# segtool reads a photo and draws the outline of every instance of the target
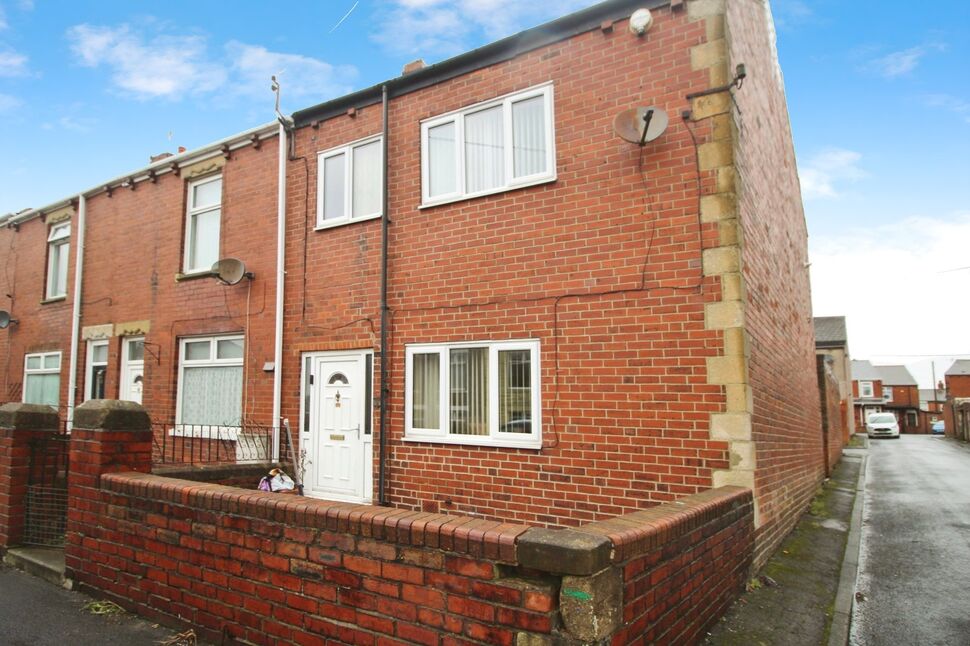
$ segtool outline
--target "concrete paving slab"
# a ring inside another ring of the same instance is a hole
[[[863,464],[864,453],[857,451],[850,455],[846,453],[795,528],[758,575],[749,582],[749,589],[711,630],[703,643],[720,646],[782,645],[787,646],[818,646],[828,643],[833,618],[836,613],[836,599],[843,568],[843,559],[851,530],[853,507],[859,497],[856,493]]]

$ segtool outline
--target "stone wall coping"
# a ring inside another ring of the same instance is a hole
[[[577,527],[574,531],[606,537],[613,544],[612,563],[621,563],[653,551],[689,534],[716,519],[740,508],[753,505],[753,492],[746,487],[732,486],[724,486],[691,495],[641,511]]]
[[[366,537],[402,545],[427,547],[562,574],[589,575],[612,564],[621,563],[656,550],[736,510],[754,505],[751,489],[735,486],[725,486],[695,494],[645,510],[569,529],[549,529],[464,516],[422,512],[405,509],[329,501],[141,473],[125,472],[104,474],[100,486],[109,492],[151,499],[218,512]]]
[[[26,403],[10,402],[0,406],[0,428],[14,429],[25,431],[46,431],[57,432],[59,425],[59,416],[57,410],[47,405],[30,404]]]
[[[134,432],[151,431],[151,421],[147,411],[144,407],[134,402],[117,400],[88,400],[74,410],[73,428],[97,431],[130,431]]]
[[[404,509],[332,501],[170,478],[152,474],[126,472],[105,474],[101,479],[101,488],[113,493],[157,500],[179,505],[253,518],[295,526],[319,529],[371,538],[401,545],[427,547],[512,564],[517,564],[516,544],[518,537],[529,530],[529,526],[462,516],[428,513]]]

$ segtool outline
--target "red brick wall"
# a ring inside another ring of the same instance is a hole
[[[970,397],[970,375],[948,375],[946,378],[946,388],[948,396],[958,398]]]
[[[65,405],[67,400],[69,356],[71,332],[70,324],[73,301],[74,266],[77,248],[76,215],[72,220],[68,276],[68,294],[65,299],[43,304],[46,296],[47,242],[50,226],[39,217],[20,224],[18,228],[0,226],[0,308],[7,311],[20,322],[0,331],[0,402],[22,401],[24,372],[24,355],[28,353],[60,351],[62,355],[61,363],[60,404]]]
[[[746,63],[748,76],[742,88],[734,92],[739,108],[735,115],[738,143],[735,150],[739,215],[742,232],[742,269],[747,295],[745,321],[750,343],[749,378],[754,397],[752,424],[757,453],[755,483],[760,519],[757,563],[761,562],[792,527],[811,498],[824,473],[819,396],[815,373],[815,352],[809,280],[806,225],[800,195],[795,157],[783,85],[763,3],[728,1],[726,22],[730,64]]]
[[[821,398],[821,411],[824,434],[824,443],[826,455],[826,475],[828,475],[841,458],[843,446],[847,440],[843,421],[842,404],[840,397],[840,385],[832,371],[827,368],[824,360],[820,356],[817,362],[818,368],[818,385]]]
[[[575,524],[631,511],[710,487],[712,470],[727,467],[726,444],[709,440],[709,414],[724,408],[723,388],[706,385],[705,359],[721,352],[720,332],[704,331],[704,304],[718,299],[718,280],[701,278],[701,243],[716,240],[716,225],[698,229],[695,149],[679,115],[689,91],[707,87],[707,74],[690,70],[689,47],[704,41],[704,26],[661,7],[648,39],[633,38],[621,23],[611,33],[593,31],[391,101],[389,125],[390,270],[389,499],[394,505],[431,511],[455,511],[550,525]],[[376,220],[315,232],[317,152],[380,132],[380,106],[374,106],[297,131],[296,155],[306,158],[289,164],[284,414],[295,420],[298,409],[300,352],[375,347],[379,336],[380,223]],[[403,442],[404,349],[408,343],[513,339],[540,339],[544,447],[539,451]],[[558,180],[552,183],[420,210],[420,120],[549,80],[554,84]],[[643,175],[638,172],[640,149],[614,136],[611,119],[622,109],[651,103],[663,107],[672,118],[665,136],[642,150]],[[710,136],[709,124],[697,124],[701,142]]]
[[[744,587],[747,580],[753,551],[753,504],[750,490],[734,487],[726,487],[693,496],[684,500],[683,514],[675,516],[673,525],[664,525],[662,519],[669,518],[670,509],[660,507],[585,526],[582,531],[595,532],[610,537],[615,548],[614,561],[623,568],[624,585],[623,604],[623,625],[611,643],[628,645],[700,643],[706,629],[719,618]]]
[[[286,643],[423,644],[515,644],[531,638],[569,639],[572,624],[560,603],[560,588],[568,582],[554,573],[521,570],[517,545],[529,527],[468,518],[312,500],[133,473],[105,473],[147,463],[149,446],[136,432],[81,430],[72,438],[70,508],[66,557],[69,576],[147,618],[175,626],[192,626],[203,639],[241,638],[257,644]],[[752,498],[747,489],[729,487],[685,498],[678,503],[583,527],[580,531],[610,539],[611,564],[599,573],[617,577],[624,590],[622,610],[612,643],[695,642],[743,588],[752,552]],[[122,449],[133,441],[133,452]]]
[[[249,146],[233,151],[221,172],[223,181],[220,257],[239,257],[256,277],[228,287],[209,277],[176,282],[176,275],[182,271],[188,177],[163,174],[155,182],[138,182],[135,190],[115,189],[110,197],[103,193],[87,200],[87,234],[83,292],[84,296],[83,326],[149,320],[151,327],[146,337],[144,404],[159,421],[174,420],[178,361],[178,337],[203,334],[245,333],[245,399],[242,412],[248,420],[271,425],[272,399],[272,374],[261,371],[264,361],[273,361],[273,344],[276,256],[275,241],[276,183],[278,157],[275,137],[256,149]],[[110,341],[106,391],[107,398],[118,397],[122,339],[114,336]],[[86,344],[79,346],[79,403],[83,400]]]

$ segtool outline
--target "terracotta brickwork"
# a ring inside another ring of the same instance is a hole
[[[97,402],[80,409],[71,448],[70,509],[66,558],[69,576],[139,614],[173,626],[191,625],[206,640],[242,639],[249,643],[460,644],[549,644],[611,640],[623,644],[694,642],[743,588],[752,552],[753,529],[751,491],[731,487],[687,497],[676,503],[571,530],[545,530],[467,517],[323,501],[172,479],[141,472],[150,466],[148,416],[128,403]],[[568,535],[584,536],[590,548],[576,547]],[[529,539],[538,530],[543,540]]]

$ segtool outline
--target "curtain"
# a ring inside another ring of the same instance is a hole
[[[221,209],[216,209],[202,213],[192,215],[192,243],[190,262],[190,270],[209,269],[219,258],[219,244]]]
[[[504,170],[503,114],[501,105],[496,107],[476,112],[465,117],[465,134],[466,193],[472,193],[505,185]]]
[[[25,403],[39,404],[44,404],[52,406],[56,408],[59,403],[59,394],[60,378],[59,374],[32,374],[26,376],[24,398]]]
[[[457,191],[457,176],[456,171],[457,163],[455,151],[456,125],[454,121],[430,128],[429,127],[427,143],[429,159],[428,166],[429,197],[453,193]]]
[[[440,429],[440,377],[439,354],[413,354],[412,399],[412,428],[423,429]]]
[[[324,159],[323,218],[325,220],[345,217],[345,203],[346,155],[342,153]]]
[[[352,217],[360,217],[377,214],[381,211],[381,163],[382,145],[381,141],[376,141],[358,147],[353,150],[353,210]]]
[[[69,250],[69,245],[67,241],[56,243],[51,249],[53,256],[52,278],[53,282],[50,291],[50,296],[63,295],[67,293],[68,254]]]
[[[180,423],[191,425],[218,425],[229,426],[238,425],[241,420],[241,406],[243,370],[241,366],[213,366],[211,367],[184,367],[183,372],[183,382],[181,390],[181,416]]]
[[[544,96],[539,96],[512,103],[514,177],[518,178],[544,172],[546,171],[547,149],[546,137]]]
[[[499,432],[518,433],[530,433],[532,416],[531,365],[530,350],[512,350],[498,352],[499,390]]]
[[[483,348],[450,349],[450,374],[451,406],[450,433],[458,435],[488,435],[488,348]]]

